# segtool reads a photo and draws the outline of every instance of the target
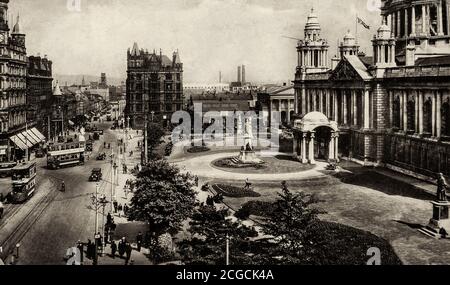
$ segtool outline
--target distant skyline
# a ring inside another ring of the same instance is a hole
[[[184,82],[213,83],[218,82],[221,70],[223,82],[235,81],[237,76],[237,66],[244,64],[247,69],[247,81],[256,82],[285,82],[293,79],[297,60],[296,41],[282,37],[303,38],[303,30],[307,16],[313,6],[318,16],[322,29],[322,37],[329,41],[331,58],[337,51],[337,44],[349,29],[355,34],[356,14],[367,22],[371,27],[369,31],[360,26],[358,36],[362,51],[372,54],[371,40],[381,22],[379,12],[367,9],[367,0],[183,0],[81,0],[81,12],[67,10],[67,0],[10,0],[10,18],[20,13],[22,31],[27,35],[28,55],[45,54],[53,61],[54,74],[75,75],[81,74],[98,75],[105,71],[109,77],[126,78],[126,52],[136,41],[140,47],[150,51],[162,49],[164,54],[171,56],[172,52],[178,49],[184,66]]]

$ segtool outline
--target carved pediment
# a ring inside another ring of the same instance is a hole
[[[342,81],[347,80],[362,80],[361,76],[358,73],[354,68],[349,62],[345,60],[341,60],[341,61],[332,73],[330,79],[335,81],[342,80]]]

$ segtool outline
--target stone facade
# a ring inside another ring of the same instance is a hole
[[[181,62],[178,51],[174,52],[172,59],[161,53],[157,55],[154,50],[152,54],[139,48],[135,42],[132,50],[128,50],[127,58],[128,60],[127,83],[127,93],[126,98],[127,104],[125,112],[127,117],[130,117],[130,127],[137,129],[143,129],[145,124],[145,120],[161,121],[165,126],[169,125],[172,113],[183,109],[183,65]]]
[[[338,63],[329,67],[325,70],[311,70],[300,58],[295,81],[297,116],[302,117],[311,112],[321,112],[339,125],[339,157],[351,159],[366,165],[386,166],[410,174],[433,177],[440,172],[450,175],[450,65],[449,24],[441,9],[444,5],[435,5],[438,1],[383,1],[382,11],[383,21],[372,41],[373,49],[373,57],[368,57],[360,53],[349,54],[349,45],[340,44],[340,53]],[[426,20],[422,21],[419,13],[413,18],[411,13],[422,11],[422,6]],[[437,19],[422,29],[422,23],[428,23],[429,17]],[[353,40],[348,32],[343,40],[348,43]],[[392,17],[396,18],[400,10],[401,21],[392,21]],[[353,51],[358,50],[355,43]],[[300,40],[299,47],[304,43]]]

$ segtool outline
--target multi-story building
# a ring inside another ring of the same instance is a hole
[[[316,159],[325,159],[336,160],[347,158],[365,165],[385,166],[395,170],[423,177],[433,177],[440,172],[450,176],[450,22],[447,16],[450,6],[449,1],[421,0],[383,0],[381,9],[382,23],[372,40],[373,56],[368,57],[358,52],[357,40],[349,32],[340,46],[340,58],[330,68],[328,64],[327,47],[323,43],[320,48],[312,42],[320,40],[320,27],[315,13],[310,14],[305,32],[305,41],[298,41],[298,65],[295,80],[295,113],[299,116],[294,125],[294,154],[304,163],[314,163]]]
[[[36,129],[27,129],[27,113],[26,90],[27,68],[27,61],[25,41],[25,35],[20,31],[19,16],[11,32],[8,23],[8,6],[9,0],[0,0],[0,162],[11,161],[22,158],[26,149],[29,149],[43,140],[42,134],[35,133]]]
[[[127,83],[127,92],[126,99],[127,103],[126,110],[126,117],[130,117],[130,126],[139,130],[144,128],[146,119],[162,122],[164,126],[168,126],[173,112],[183,109],[183,68],[178,51],[174,52],[171,59],[160,52],[158,56],[154,50],[152,54],[139,48],[136,42],[131,50],[128,50],[127,58],[128,60]]]
[[[28,123],[28,127],[32,126],[36,126],[38,130],[44,134],[48,134],[48,116],[51,111],[48,102],[50,102],[52,94],[52,84],[53,80],[52,75],[52,61],[48,60],[46,55],[43,57],[39,56],[32,56],[28,57],[27,80],[27,96],[28,114],[27,119]]]

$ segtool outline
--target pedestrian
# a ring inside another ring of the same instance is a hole
[[[249,180],[247,177],[245,184],[245,188],[243,189],[250,189],[250,188],[252,184],[252,182],[251,184]]]
[[[112,218],[113,220],[111,213],[108,213],[107,216],[107,225],[111,225],[112,223]]]
[[[117,200],[115,200],[113,201],[114,213],[117,213],[118,208],[118,204]]]
[[[119,217],[121,217],[121,213],[123,209],[122,203],[121,205],[119,202],[118,209]]]
[[[126,250],[125,248],[126,244],[126,239],[124,236],[119,242],[118,246],[118,250],[120,258],[123,258],[124,255]]]
[[[80,255],[80,260],[81,264],[83,263],[84,259],[84,244],[79,240],[78,239],[77,248],[79,249]]]
[[[142,243],[143,241],[143,237],[142,232],[139,232],[136,238],[137,246],[137,251],[140,252],[141,250]]]
[[[125,265],[129,265],[128,264],[131,258],[132,248],[130,243],[128,241],[125,246],[125,250],[126,256]]]
[[[87,258],[92,260],[93,259],[93,255],[92,246],[93,245],[90,239],[89,238],[87,244],[86,249],[87,247],[86,256]]]
[[[102,247],[102,237],[99,231],[95,236],[95,243],[96,251],[100,248],[98,247]]]
[[[127,204],[124,204],[123,209],[124,216],[126,216],[129,208]]]
[[[0,219],[2,219],[4,212],[4,205],[2,201],[0,201]]]
[[[115,258],[115,257],[117,250],[117,243],[116,245],[115,241],[111,241],[111,256],[114,260]]]

